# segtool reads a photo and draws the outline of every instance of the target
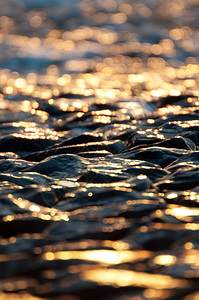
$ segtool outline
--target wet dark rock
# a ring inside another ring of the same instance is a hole
[[[23,233],[40,233],[53,221],[39,219],[35,218],[36,219],[31,218],[30,219],[20,220],[15,220],[6,222],[0,221],[0,236],[7,238],[12,236],[15,235],[15,236],[19,235]]]
[[[182,136],[189,139],[190,140],[198,147],[199,145],[199,132],[195,131],[190,131],[192,132],[186,132],[182,133]]]
[[[35,151],[39,151],[48,147],[51,145],[52,145],[56,142],[49,140],[51,139],[32,139],[16,137],[11,135],[6,137],[5,137],[0,140],[0,151],[3,152],[9,152],[14,150],[15,152],[19,154],[28,153]]]
[[[8,215],[12,215],[21,213],[28,212],[27,210],[22,209],[14,203],[13,202],[7,195],[1,195],[0,200],[0,220],[1,220]]]
[[[0,273],[0,279],[4,280],[9,278],[11,276],[18,276],[24,274],[30,268],[32,264],[30,261],[30,256],[26,256],[8,255],[8,260],[5,261],[0,263],[1,270]],[[23,264],[23,272],[21,268],[21,267]]]
[[[95,142],[99,142],[103,140],[101,136],[98,134],[94,134],[87,133],[83,134],[73,138],[67,140],[53,146],[52,148],[59,147],[67,146],[72,145],[70,146],[76,145],[88,143]]]
[[[149,145],[149,146],[153,144],[155,144],[159,142],[162,142],[162,139],[157,137],[157,136],[150,135],[147,133],[143,133],[141,134],[136,134],[134,138],[133,139],[133,146],[136,147],[136,146],[140,148],[140,147],[144,147]]]
[[[70,193],[65,193],[65,198],[69,201],[61,201],[55,206],[60,209],[70,211],[72,211],[76,209],[82,208],[86,206],[92,206],[90,207],[97,206],[103,206],[107,204],[114,204],[123,203],[126,201],[131,200],[146,199],[157,200],[159,199],[155,196],[147,193],[140,193],[140,191],[136,191],[135,186],[135,185],[130,189],[121,188],[116,189],[110,186],[111,187],[104,187],[100,182],[100,184],[93,187],[93,189],[90,189],[89,192],[76,191],[76,197],[74,202],[74,198],[73,196],[72,198]]]
[[[68,112],[63,112],[63,110],[62,110],[55,105],[49,104],[49,103],[45,101],[46,102],[42,101],[39,101],[39,105],[37,109],[43,111],[47,112],[49,115],[56,116],[60,116],[67,113]]]
[[[117,217],[123,217],[129,219],[138,219],[138,220],[142,217],[149,215],[158,209],[163,209],[165,206],[161,203],[155,201],[149,200],[138,200],[136,201],[130,205],[126,204],[122,204],[119,206],[120,210],[116,209],[115,212],[114,216]]]
[[[148,232],[140,232],[135,235],[134,240],[141,246],[145,249],[152,251],[161,251],[165,249],[169,249],[176,241],[177,240],[182,239],[186,237],[190,234],[190,231],[184,229],[180,230],[175,230],[175,226],[173,229],[158,229],[152,228],[148,230],[146,231]]]
[[[167,171],[162,169],[163,168],[159,168],[156,166],[151,166],[150,168],[146,166],[142,166],[142,168],[139,167],[141,166],[136,166],[138,167],[132,167],[127,169],[126,172],[131,175],[135,176],[136,175],[145,175],[153,182],[154,182],[159,179],[167,175],[168,173]]]
[[[28,187],[21,188],[19,187],[10,191],[16,197],[22,197],[23,199],[27,199],[31,202],[38,204],[45,207],[51,207],[59,200],[58,196],[62,199],[64,194],[64,191],[62,195],[58,195],[55,190],[52,188],[44,186],[38,187],[39,188],[32,186],[26,186]]]
[[[149,148],[142,148],[138,150],[133,150],[132,148],[129,152],[125,153],[124,157],[129,159],[133,159],[147,161],[151,162],[160,166],[163,168],[167,166],[176,160],[181,156],[187,153],[187,151],[185,150],[169,149],[162,147],[157,147],[153,146]]]
[[[4,110],[4,112],[0,114],[0,124],[10,123],[11,122],[26,121],[30,121],[30,120],[32,117],[31,113],[27,112],[11,112],[9,111],[5,112]]]
[[[14,174],[8,173],[0,173],[0,181],[4,182],[7,181],[10,183],[13,183],[20,186],[25,186],[37,184],[38,182],[41,184],[39,185],[49,183],[51,182],[51,179],[45,176],[35,173],[36,174],[32,173],[25,172],[25,174],[21,172],[15,172]]]
[[[110,155],[110,152],[109,152],[105,150],[100,150],[98,151],[94,151],[82,152],[78,153],[78,157],[79,156],[87,158],[102,157],[104,157]]]
[[[84,98],[82,99],[93,97],[91,96],[87,96],[79,94],[69,93],[61,93],[60,95],[59,93],[59,98],[63,98],[76,99],[81,99]]]
[[[6,152],[4,153],[0,152],[0,160],[9,159],[19,159],[19,155],[15,153],[11,152]]]
[[[90,106],[90,111],[102,110],[106,110],[107,109],[111,111],[116,111],[118,110],[118,106],[116,104],[112,103],[105,103],[105,104],[98,102],[100,103],[95,103]]]
[[[175,163],[175,165],[179,164],[179,167],[181,163],[186,163],[196,165],[199,163],[199,152],[198,150],[190,153],[188,153],[186,154],[181,157],[179,157],[173,164],[172,163],[170,167],[169,165],[169,169],[171,166],[172,168]]]
[[[192,119],[191,121],[174,121],[166,123],[159,128],[159,131],[164,134],[172,134],[177,133],[178,135],[183,133],[184,134],[187,132],[199,131],[199,126],[198,128],[199,120],[195,119],[197,120]]]
[[[36,173],[47,175],[48,177],[59,178],[71,178],[76,177],[80,175],[84,168],[84,166],[82,162],[77,156],[70,154],[61,154],[63,155],[58,155],[46,158],[46,159],[35,165],[31,167],[26,169],[26,171],[31,172],[38,172]]]
[[[111,142],[107,144],[105,151],[106,150],[112,152],[110,153],[116,154],[120,153],[126,150],[126,148],[125,144],[121,141],[116,141],[112,143]]]
[[[33,152],[35,153],[22,157],[26,160],[31,161],[41,161],[48,157],[63,154],[76,154],[84,152],[92,151],[105,150],[109,151],[112,153],[118,153],[122,152],[127,149],[126,148],[125,144],[121,141],[113,141],[108,142],[108,141],[98,143],[96,142],[92,142],[85,144],[81,144],[73,146],[66,146],[54,148],[49,150],[43,151]]]
[[[125,176],[117,176],[105,174],[101,174],[93,171],[88,171],[79,177],[78,182],[86,182],[91,183],[89,182],[96,183],[108,183],[115,182],[123,180],[127,179],[126,178]]]
[[[169,96],[159,99],[159,101],[155,103],[158,107],[165,107],[167,105],[176,104],[177,102],[177,105],[180,101],[187,100],[187,98],[192,97],[194,96],[192,95],[181,95],[179,96]]]
[[[123,141],[127,146],[128,147],[132,147],[134,144],[134,138],[136,134],[133,130],[124,130],[124,132],[122,133],[120,133],[116,135],[115,134],[111,137],[109,138],[112,139],[117,139]]]
[[[96,239],[102,240],[108,238],[106,239],[116,240],[126,233],[127,233],[130,226],[130,224],[126,222],[122,224],[121,228],[117,228],[117,225],[114,230],[114,228],[112,222],[108,223],[108,221],[105,225],[102,221],[92,220],[88,220],[88,222],[81,221],[77,220],[72,220],[69,222],[59,222],[58,224],[54,224],[46,229],[44,236],[48,239],[51,235],[52,236],[54,240],[74,240],[89,239],[94,237],[94,235]],[[113,230],[111,230],[112,227]],[[109,230],[110,227],[110,231]]]
[[[97,135],[102,135],[104,140],[117,140],[117,136],[118,138],[118,140],[131,140],[134,136],[136,132],[136,130],[131,128],[133,127],[132,126],[128,124],[119,124],[115,123],[117,124],[107,124],[101,128],[95,130],[95,133],[99,134]],[[122,135],[124,135],[124,139],[123,139]],[[120,137],[121,134],[121,139]]]
[[[0,168],[1,172],[11,172],[20,171],[30,166],[31,166],[32,163],[27,163],[27,162],[23,160],[17,159],[17,161],[13,159],[6,159],[4,160],[0,160]]]
[[[170,175],[163,178],[157,184],[157,185],[160,189],[175,190],[188,190],[193,188],[199,185],[199,167],[194,167],[196,168],[190,167],[184,167],[180,166],[182,167],[178,169]]]
[[[180,137],[176,137],[160,142],[156,143],[155,146],[170,148],[176,149],[175,148],[179,149],[192,150],[196,150],[196,146],[193,141],[188,138],[181,137],[179,136]]]
[[[165,123],[172,122],[180,121],[182,122],[187,121],[191,121],[195,119],[195,120],[199,120],[199,115],[195,113],[189,111],[188,109],[187,112],[184,108],[184,113],[175,113],[173,114],[169,113],[169,114],[165,116],[165,120],[159,119],[156,124],[158,127]]]

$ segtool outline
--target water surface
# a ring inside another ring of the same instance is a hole
[[[199,4],[198,0],[180,1],[127,1],[123,0],[71,1],[58,0],[54,1],[9,0],[1,4],[0,21],[0,206],[0,299],[67,299],[71,300],[90,299],[118,300],[173,299],[198,300],[199,208],[199,150],[198,72],[199,28],[198,18]]]

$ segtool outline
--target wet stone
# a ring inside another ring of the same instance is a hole
[[[186,166],[184,167],[180,166],[182,167],[178,169],[171,174],[173,175],[169,175],[163,178],[159,181],[157,185],[160,189],[175,190],[188,190],[193,188],[199,185],[199,175],[198,170],[199,172],[199,167],[195,167],[195,168]]]
[[[51,142],[50,140],[42,139],[31,139],[23,138],[12,136],[8,136],[0,140],[0,151],[3,152],[9,152],[15,149],[16,153],[20,154],[33,152],[35,151],[39,151],[48,147],[53,144],[54,144],[54,141]]]
[[[11,222],[4,222],[0,221],[0,236],[7,238],[13,236],[13,234],[17,236],[23,233],[39,233],[43,231],[51,222],[52,221],[47,221],[39,219],[33,219],[31,218],[27,220],[14,220]]]
[[[43,151],[34,152],[34,153],[23,157],[27,160],[30,161],[39,161],[43,160],[47,157],[54,156],[60,154],[76,154],[84,152],[92,151],[105,150],[109,151],[112,153],[118,153],[122,152],[127,149],[126,148],[125,144],[121,141],[107,142],[109,141],[103,141],[99,143],[91,142],[86,144],[82,144],[73,146],[65,146],[53,148],[49,150]]]
[[[34,163],[27,163],[26,161],[18,159],[17,161],[14,159],[3,159],[5,160],[0,160],[0,168],[1,172],[13,172],[20,171],[32,165]]]
[[[110,152],[109,152],[105,150],[100,150],[96,151],[92,151],[82,152],[78,153],[79,156],[87,158],[102,157],[104,157],[110,155]]]
[[[143,164],[141,169],[140,170],[140,166],[130,167],[126,170],[127,173],[134,176],[137,175],[145,175],[153,182],[154,182],[159,179],[165,176],[169,173],[168,171],[164,170],[158,166],[156,165],[150,167],[150,168],[147,166],[143,166]]]
[[[67,140],[62,142],[62,143],[57,144],[53,147],[60,147],[72,145],[76,145],[88,143],[95,142],[99,142],[103,140],[100,134],[92,134],[87,133],[80,135],[76,137],[68,139]]]
[[[50,157],[49,157],[42,161],[37,164],[33,165],[33,166],[26,169],[27,172],[35,172],[41,174],[47,175],[48,177],[57,178],[66,178],[64,177],[71,178],[76,177],[81,174],[84,168],[83,162],[81,159],[74,155],[70,154],[63,154],[61,155],[57,155]]]
[[[170,149],[168,149],[164,147],[157,147],[153,146],[149,148],[142,148],[138,150],[133,150],[132,148],[130,152],[125,153],[125,158],[132,159],[149,161],[162,167],[163,168],[169,165],[176,160],[181,156],[188,153],[187,152],[186,150]]]
[[[196,146],[193,141],[188,138],[180,137],[175,137],[168,140],[156,143],[155,145],[161,147],[182,149],[189,150],[196,150]]]
[[[139,232],[135,235],[134,240],[141,246],[145,249],[152,251],[161,251],[165,249],[169,249],[174,244],[175,244],[176,240],[183,239],[185,239],[190,233],[191,235],[191,231],[183,229],[180,230],[174,227],[173,229],[155,229],[155,225],[154,227],[150,228],[145,232]]]
[[[127,177],[118,176],[114,176],[106,174],[101,174],[93,171],[89,171],[79,177],[78,182],[85,182],[102,183],[108,183],[118,181],[125,180],[126,178]]]

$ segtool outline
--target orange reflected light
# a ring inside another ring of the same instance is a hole
[[[169,291],[164,291],[166,290],[160,291],[162,290],[153,289],[149,288],[149,289],[144,290],[143,294],[145,298],[146,297],[148,299],[153,299],[151,300],[158,299],[166,299],[170,296],[171,292]]]
[[[174,90],[170,90],[169,94],[172,96],[177,96],[181,95],[181,92],[178,90],[172,89]]]
[[[135,261],[151,257],[151,252],[147,251],[138,251],[122,250],[118,251],[112,250],[90,250],[88,251],[66,251],[54,252],[52,256],[51,252],[44,253],[44,259],[49,260],[53,257],[53,259],[63,260],[76,259],[82,259],[99,263],[103,263],[111,265],[123,263],[131,261]]]
[[[166,275],[156,274],[150,274],[142,272],[136,272],[127,270],[115,269],[111,269],[97,268],[99,269],[85,271],[81,276],[83,280],[87,280],[97,282],[100,284],[117,286],[120,287],[135,286],[151,288],[152,286],[157,289],[175,289],[185,287],[189,287],[190,283],[184,279],[176,279]]]
[[[3,92],[6,94],[12,94],[13,92],[13,87],[12,86],[8,86],[4,88],[3,87]]]
[[[183,207],[173,206],[173,208],[169,208],[165,211],[168,212],[170,214],[179,218],[181,217],[194,216],[198,216],[199,214],[199,209],[197,208],[189,208]]]
[[[166,198],[169,199],[176,199],[178,196],[178,194],[174,192],[167,194]]]
[[[13,202],[14,203],[19,207],[23,209],[25,209],[31,212],[32,214],[32,216],[46,220],[63,221],[68,221],[69,219],[68,215],[65,213],[58,210],[54,208],[50,208],[41,206],[36,204],[32,204],[30,201],[22,199],[23,198],[16,198],[9,194],[10,195],[9,198],[11,198]],[[10,219],[8,215],[6,218],[5,216],[5,221],[11,221],[16,217],[14,216],[10,216],[11,218]],[[45,191],[46,187],[42,190]],[[51,190],[50,187],[49,190]]]
[[[158,255],[160,256],[156,256],[154,259],[154,263],[158,264],[159,265],[164,265],[168,266],[174,264],[176,261],[176,257],[172,255]]]
[[[26,85],[27,84],[25,79],[21,78],[17,78],[15,81],[15,87],[18,88],[24,88]]]
[[[151,95],[154,97],[161,97],[163,93],[163,91],[161,90],[151,90]]]

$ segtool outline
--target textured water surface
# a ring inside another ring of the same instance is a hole
[[[34,0],[11,0],[2,2],[0,13],[0,199],[0,299],[58,299],[79,300],[83,299],[120,300],[173,299],[194,300],[199,298],[198,282],[199,270],[199,106],[198,74],[199,28],[198,16],[199,1],[156,1],[98,0],[94,1]]]

